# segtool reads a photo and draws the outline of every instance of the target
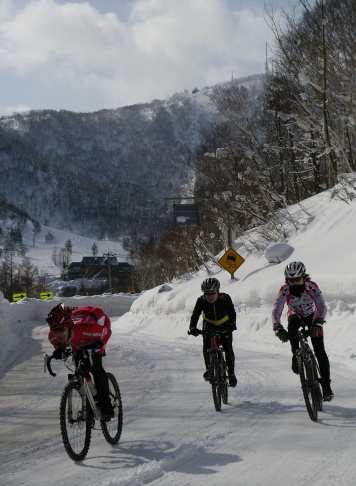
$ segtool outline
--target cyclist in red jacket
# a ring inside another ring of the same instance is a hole
[[[323,389],[323,397],[324,401],[331,401],[334,396],[330,386],[330,367],[329,360],[324,347],[324,334],[323,327],[327,310],[323,296],[318,286],[315,282],[311,281],[310,277],[306,272],[306,266],[301,262],[291,262],[285,268],[284,274],[285,278],[285,284],[281,287],[274,305],[272,313],[273,330],[278,338],[283,342],[290,340],[291,348],[293,354],[292,359],[292,369],[294,373],[298,374],[298,366],[295,351],[299,346],[298,337],[290,337],[289,332],[296,330],[305,325],[309,331],[313,348],[319,364],[321,376],[320,382]],[[288,331],[284,329],[280,320],[285,303],[288,307]]]
[[[90,369],[93,376],[97,391],[97,398],[101,413],[102,419],[108,421],[114,417],[114,413],[109,394],[109,385],[107,375],[102,365],[102,357],[105,356],[105,347],[112,333],[110,320],[103,310],[97,307],[87,306],[72,310],[63,303],[60,303],[51,310],[47,316],[46,320],[50,328],[48,339],[55,349],[52,356],[56,359],[61,359],[64,351],[68,346],[74,351],[91,348],[94,352],[92,358],[94,363]]]

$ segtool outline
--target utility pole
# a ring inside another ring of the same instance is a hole
[[[212,197],[207,197],[209,196],[203,197],[188,196],[184,197],[176,197],[166,198],[164,199],[171,200],[200,200],[198,199],[204,200],[208,200],[212,201],[217,205],[221,207],[225,212],[227,217],[228,229],[228,247],[232,247],[233,243],[232,238],[231,215],[230,211],[226,204],[223,202]],[[234,274],[232,274],[230,279],[234,279]]]
[[[103,254],[104,260],[105,262],[106,260],[108,265],[108,269],[109,287],[110,293],[112,293],[112,287],[111,268],[111,264],[110,257],[112,256],[116,256],[116,254],[112,253],[108,250],[108,252]]]

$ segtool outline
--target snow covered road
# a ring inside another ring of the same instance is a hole
[[[214,409],[210,387],[202,378],[203,366],[200,338],[170,340],[132,332],[129,328],[121,327],[113,320],[113,333],[104,367],[115,374],[120,384],[124,409],[124,423],[122,437],[118,445],[113,447],[106,443],[100,431],[94,431],[88,457],[81,463],[75,463],[68,458],[62,444],[59,429],[58,411],[60,395],[66,380],[66,370],[60,362],[53,362],[57,378],[43,373],[43,353],[50,350],[46,338],[46,327],[33,323],[23,324],[29,334],[25,352],[17,356],[0,381],[1,391],[0,413],[1,441],[1,483],[5,485],[62,485],[66,483],[77,486],[82,484],[120,486],[163,485],[236,485],[263,486],[326,485],[355,485],[356,465],[353,459],[356,444],[355,375],[344,367],[333,366],[333,386],[336,397],[332,403],[326,404],[317,423],[311,422],[305,408],[298,379],[290,370],[290,356],[251,351],[235,345],[238,386],[229,390],[229,402],[219,414]]]

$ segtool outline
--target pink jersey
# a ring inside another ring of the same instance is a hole
[[[319,317],[325,319],[327,311],[324,299],[318,285],[314,282],[307,280],[305,283],[305,289],[300,298],[292,295],[290,292],[288,282],[281,287],[274,305],[272,313],[272,324],[280,324],[280,320],[285,303],[288,305],[288,315],[295,314],[303,318],[308,316],[314,312],[314,319]]]
[[[112,333],[111,328],[111,322],[108,316],[99,307],[86,306],[72,311],[72,319],[74,323],[72,330],[72,336],[69,345],[73,351],[75,351],[100,340],[103,343],[104,347],[97,352],[103,355],[105,354],[105,346]],[[52,331],[50,331],[48,337],[51,344],[56,348],[61,345]]]

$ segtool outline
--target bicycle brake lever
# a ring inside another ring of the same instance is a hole
[[[54,356],[48,356],[47,354],[45,355],[44,356],[44,373],[46,372],[46,368],[51,376],[56,376],[56,373],[53,372],[50,364],[53,357]]]

